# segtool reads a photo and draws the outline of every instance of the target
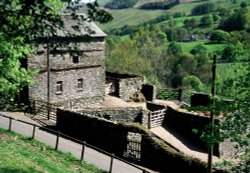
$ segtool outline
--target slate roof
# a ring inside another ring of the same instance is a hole
[[[105,37],[107,36],[94,22],[87,19],[85,15],[81,13],[77,13],[75,18],[74,19],[71,15],[71,13],[63,13],[61,16],[62,22],[63,20],[64,27],[56,30],[56,35],[60,37],[79,37],[88,35],[92,37]]]

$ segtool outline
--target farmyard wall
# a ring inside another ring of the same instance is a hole
[[[116,123],[103,119],[95,117],[68,111],[65,111],[58,109],[58,114],[57,127],[60,131],[78,139],[85,141],[91,144],[122,157],[126,150],[127,140],[127,136],[128,132],[133,132],[142,134],[141,155],[141,159],[140,164],[153,169],[163,172],[173,173],[180,172],[184,172],[201,173],[206,172],[206,168],[205,164],[197,160],[183,155],[177,152],[158,139],[154,136],[146,129],[139,125],[128,123]]]

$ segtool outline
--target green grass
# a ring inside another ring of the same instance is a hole
[[[104,6],[110,1],[112,0],[97,0],[97,1],[100,6]]]
[[[239,77],[239,74],[242,74],[246,72],[246,63],[245,65],[241,63],[237,63],[233,64],[232,63],[229,63],[225,64],[218,64],[217,67],[217,74],[218,74],[220,79],[222,82],[227,80],[228,79],[235,79]]]
[[[208,42],[197,41],[193,41],[195,42],[179,42],[177,43],[181,44],[183,52],[190,52],[193,48],[199,44],[203,43],[205,46],[206,47],[208,48],[211,53],[213,53],[223,50],[223,48],[227,45],[223,44],[213,43],[205,44]]]
[[[196,1],[198,2],[193,1],[195,2],[181,4],[176,6],[175,6],[169,10],[167,11],[173,13],[180,12],[184,12],[186,15],[190,15],[191,14],[191,10],[195,7],[203,3],[207,3],[205,2],[207,1],[200,2],[202,1]],[[236,3],[232,3],[232,1],[230,0],[212,0],[206,2],[213,2],[216,3],[216,6],[220,6],[226,8],[231,8],[240,7],[240,3],[245,1],[246,2],[250,5],[250,2],[248,2],[245,0],[237,0]]]
[[[14,133],[10,132],[0,129],[0,173],[42,173],[46,172],[53,173],[74,173],[78,172],[89,173],[102,173],[105,172],[93,166],[77,160],[71,154],[67,154],[60,152],[56,151],[45,145],[39,142],[30,139],[26,137],[23,137]]]
[[[107,24],[103,25],[98,24],[102,30],[107,31],[111,29],[120,28],[126,25],[131,26],[137,25],[142,23],[153,19],[164,14],[165,12],[162,10],[148,10],[130,9],[124,9],[120,10],[111,10],[109,11],[112,15],[114,19],[113,20],[113,21]]]

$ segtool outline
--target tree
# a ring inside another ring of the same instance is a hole
[[[139,0],[125,0],[127,1],[121,0],[113,0],[109,2],[105,5],[105,8],[116,9],[120,9],[133,7],[137,2]]]
[[[245,172],[249,172],[250,168],[249,164],[250,162],[250,104],[250,93],[249,89],[250,85],[250,63],[245,64],[246,68],[246,72],[241,74],[239,77],[232,81],[230,86],[231,92],[234,91],[233,101],[231,104],[225,103],[221,103],[219,102],[215,109],[219,112],[219,111],[223,110],[224,114],[223,118],[221,123],[215,128],[220,129],[220,133],[216,134],[215,139],[216,137],[217,142],[221,142],[225,140],[225,139],[229,139],[231,142],[235,142],[240,152],[236,152],[234,158],[238,160],[237,163],[227,162],[226,161],[225,165],[229,171],[238,173]]]
[[[128,39],[122,41],[118,44],[116,46],[113,50],[109,52],[106,59],[107,69],[114,72],[121,73],[135,74],[144,75],[151,74],[151,69],[152,69],[150,60],[141,58],[137,47],[136,42],[133,40]]]
[[[212,41],[217,41],[219,43],[224,43],[228,41],[229,39],[229,33],[226,32],[221,30],[214,30],[211,32],[210,39]]]
[[[173,56],[180,55],[182,52],[182,48],[180,44],[176,42],[171,42],[168,47],[167,52],[171,55],[175,55]]]
[[[229,14],[229,15],[226,19],[221,21],[219,28],[224,30],[227,31],[236,31],[243,30],[249,28],[250,24],[250,13],[247,8],[243,8],[245,7],[236,10],[231,14]]]
[[[21,60],[34,53],[30,44],[34,41],[36,37],[49,35],[53,36],[58,28],[64,27],[61,19],[60,14],[63,8],[63,4],[61,1],[47,0],[2,0],[0,3],[0,69],[0,93],[1,103],[11,101],[17,96],[24,86],[26,86],[32,83],[32,72],[23,67],[21,63]],[[89,5],[89,10],[88,14],[94,19],[106,22],[112,18],[111,16],[104,11],[99,9],[97,2]],[[72,15],[73,18],[76,15]]]
[[[197,6],[192,9],[192,14],[194,15],[198,15],[207,14],[212,12],[215,11],[215,4],[213,3],[204,3],[202,4]]]
[[[201,43],[197,45],[190,51],[191,54],[196,55],[200,55],[207,56],[209,52],[208,48],[204,46],[205,45]]]
[[[208,27],[212,25],[214,23],[213,18],[211,15],[204,15],[200,20],[200,26],[204,27]]]
[[[195,18],[190,18],[192,19],[186,19],[184,22],[184,27],[188,29],[192,29],[196,27],[197,27],[197,22]]]
[[[183,86],[186,87],[194,89],[196,91],[202,91],[204,87],[202,83],[198,77],[190,75],[191,76],[188,76],[184,77],[183,82]]]
[[[223,60],[232,61],[240,60],[242,56],[243,54],[244,56],[244,51],[242,43],[238,43],[240,42],[233,44],[229,44],[229,45],[225,47],[222,53],[222,57],[221,57]]]

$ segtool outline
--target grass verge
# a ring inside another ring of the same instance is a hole
[[[78,172],[91,173],[105,173],[101,170],[92,165],[88,164],[85,162],[81,162],[75,158],[69,153],[64,153],[56,151],[42,143],[35,141],[12,132],[7,132],[6,130],[0,129],[0,173],[46,173],[74,173]]]

